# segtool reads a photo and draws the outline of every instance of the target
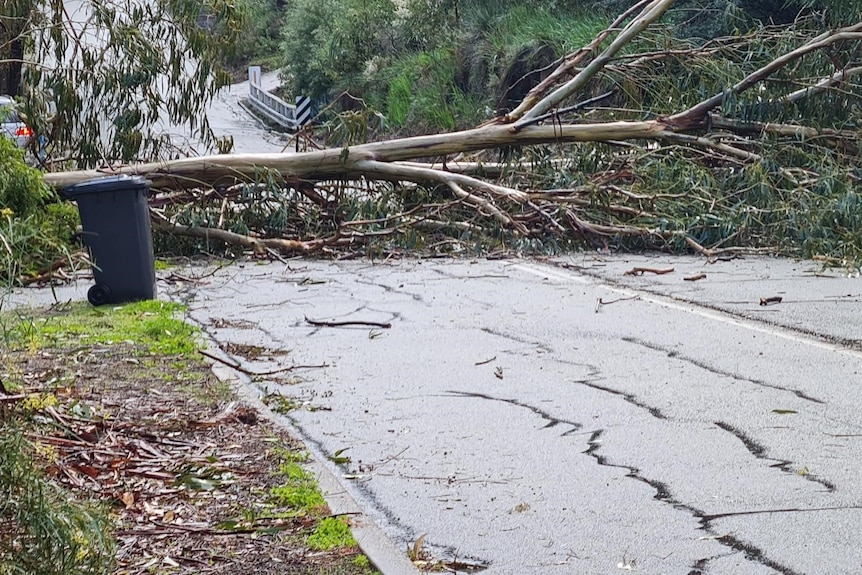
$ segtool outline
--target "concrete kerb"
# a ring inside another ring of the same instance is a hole
[[[324,498],[334,515],[346,515],[350,517],[350,528],[361,550],[382,575],[419,575],[419,571],[408,558],[405,551],[398,549],[395,545],[363,510],[331,470],[321,456],[312,449],[308,449],[311,459],[305,466],[316,478]],[[220,380],[229,384],[239,399],[245,404],[256,409],[260,415],[273,424],[289,430],[295,438],[302,439],[288,418],[274,412],[262,401],[248,376],[223,364],[211,361],[212,371]],[[209,353],[229,361],[235,361],[217,348],[208,337]]]

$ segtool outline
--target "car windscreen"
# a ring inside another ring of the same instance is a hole
[[[12,107],[7,105],[8,106],[0,106],[0,122],[7,123],[15,123],[20,122],[20,118],[17,112]]]

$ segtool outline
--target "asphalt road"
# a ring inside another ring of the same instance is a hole
[[[254,379],[261,393],[278,393],[288,398],[289,416],[312,450],[339,461],[330,464],[345,486],[402,548],[425,533],[425,547],[439,557],[487,567],[487,573],[605,574],[632,569],[646,574],[862,573],[862,483],[858,469],[862,447],[862,397],[860,393],[860,280],[822,272],[816,264],[760,258],[708,264],[701,258],[578,257],[553,262],[412,260],[381,263],[294,261],[288,264],[235,265],[173,293],[191,303],[192,315],[245,369],[260,372],[309,365]],[[664,274],[625,275],[638,267],[674,271]],[[318,322],[390,323],[390,328],[361,324],[321,326]]]

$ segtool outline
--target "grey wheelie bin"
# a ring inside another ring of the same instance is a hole
[[[88,300],[95,306],[104,304],[154,299],[156,295],[154,258],[147,198],[150,182],[139,176],[118,175],[95,179],[68,187],[63,190],[63,195],[77,202],[82,224],[84,244],[88,247],[93,262],[95,283],[88,291]]]

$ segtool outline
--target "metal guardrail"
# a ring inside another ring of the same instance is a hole
[[[249,102],[258,111],[269,119],[290,130],[297,131],[310,119],[311,111],[311,105],[310,98],[303,96],[298,96],[295,104],[291,104],[268,92],[261,87],[261,67],[252,65],[249,69]]]

